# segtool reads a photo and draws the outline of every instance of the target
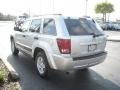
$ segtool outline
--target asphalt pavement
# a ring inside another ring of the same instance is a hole
[[[108,40],[106,49],[108,52],[108,56],[105,61],[104,63],[94,66],[85,71],[75,71],[68,73],[58,71],[54,71],[51,75],[51,77],[45,80],[45,79],[40,78],[36,72],[34,64],[34,62],[31,58],[26,56],[21,53],[17,56],[13,56],[11,53],[10,49],[10,45],[9,36],[13,29],[13,23],[7,23],[9,24],[1,25],[0,26],[0,55],[5,55],[3,56],[7,57],[7,61],[11,64],[16,71],[18,73],[19,73],[21,79],[20,79],[19,83],[22,89],[23,90],[120,90],[120,59],[119,55],[120,51],[120,42],[115,42],[109,41]]]

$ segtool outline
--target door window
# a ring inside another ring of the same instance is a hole
[[[36,19],[34,20],[33,20],[30,26],[29,31],[32,32],[39,32],[40,30],[42,20],[40,19]]]

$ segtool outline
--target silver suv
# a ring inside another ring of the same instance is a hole
[[[21,27],[22,28],[16,28],[10,38],[11,40],[11,48],[13,55],[17,55],[19,51],[21,51],[29,55],[34,59],[37,72],[42,77],[46,77],[52,69],[61,70],[65,71],[79,69],[83,69],[100,63],[103,62],[106,57],[107,54],[105,50],[106,42],[106,37],[103,31],[98,25],[95,21],[89,18],[81,17],[67,17],[60,15],[43,15],[43,16],[31,18],[26,20]]]

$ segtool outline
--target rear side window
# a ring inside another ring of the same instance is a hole
[[[52,35],[57,35],[56,31],[55,20],[54,19],[50,19],[46,18],[45,20],[44,18],[43,30],[43,34]]]
[[[40,30],[42,20],[40,19],[35,19],[34,21],[33,19],[29,29],[30,32],[39,32]]]
[[[96,26],[95,22],[94,22],[91,20],[89,20],[81,18],[82,19],[65,19],[65,23],[67,28],[70,35],[76,35],[74,36],[81,35],[89,35],[93,34],[98,35],[102,34],[102,30],[101,32],[97,26]]]

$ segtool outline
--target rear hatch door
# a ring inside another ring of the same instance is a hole
[[[74,57],[79,57],[92,55],[97,54],[104,51],[106,44],[106,38],[102,30],[97,24],[96,22],[95,22],[91,19],[82,18],[76,19],[72,19],[68,18],[70,19],[65,19],[65,21],[69,34],[71,38],[71,56]]]

